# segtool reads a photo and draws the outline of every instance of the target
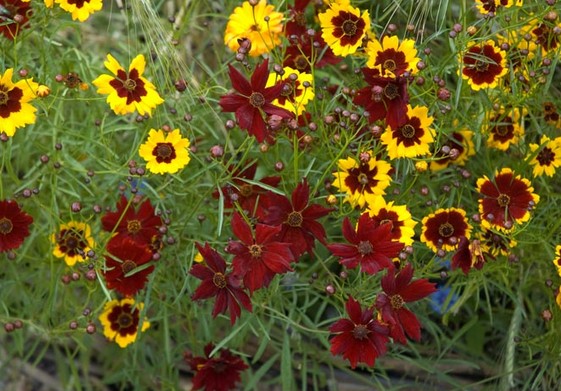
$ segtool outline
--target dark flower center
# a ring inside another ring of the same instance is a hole
[[[384,88],[383,93],[384,91],[384,95],[389,99],[392,100],[398,97],[399,97],[399,91],[397,85],[396,85],[392,83],[388,83]]]
[[[123,84],[124,88],[128,91],[131,92],[135,91],[137,85],[135,80],[131,79],[128,79],[123,82]]]
[[[141,228],[141,224],[139,220],[131,220],[127,222],[127,231],[131,234],[135,234],[139,232]]]
[[[489,67],[489,63],[480,60],[476,60],[473,66],[477,72],[485,72],[487,71]]]
[[[509,205],[510,203],[510,198],[508,195],[504,194],[499,194],[497,201],[500,207],[505,207]]]
[[[365,186],[369,183],[369,179],[367,175],[363,173],[360,173],[357,178],[358,182],[362,185]]]
[[[241,195],[244,197],[248,197],[252,195],[253,193],[253,189],[252,185],[246,184],[245,184],[241,186],[239,190]]]
[[[72,234],[68,234],[64,239],[64,245],[69,251],[73,251],[74,250],[78,247],[79,243],[79,239],[75,236]]]
[[[2,217],[0,220],[0,234],[1,234],[5,235],[10,233],[12,231],[13,227],[11,220],[5,217]]]
[[[261,257],[262,253],[262,248],[260,245],[254,244],[250,246],[249,247],[249,251],[250,255],[254,258],[258,258]]]
[[[253,92],[250,96],[249,98],[249,102],[253,107],[258,108],[262,107],[265,103],[266,102],[265,98],[262,93],[257,92]]]
[[[384,219],[382,220],[381,220],[379,224],[380,224],[380,226],[384,225],[385,224],[391,224],[393,228],[393,220],[389,219]]]
[[[445,238],[451,237],[452,236],[454,232],[454,228],[449,222],[445,222],[439,226],[438,231],[440,235],[441,236]]]
[[[2,90],[0,90],[0,105],[5,105],[9,101],[9,97],[8,93]]]
[[[398,129],[400,130],[400,131],[403,137],[409,139],[414,138],[416,132],[415,128],[411,125],[410,124],[406,124]]]
[[[360,324],[359,325],[355,325],[355,327],[352,332],[354,338],[357,339],[361,340],[367,338],[369,331],[366,326],[367,325]]]
[[[297,69],[301,71],[307,69],[308,65],[308,61],[306,57],[302,55],[298,55],[294,60],[294,63]]]
[[[503,137],[508,135],[510,130],[510,126],[505,124],[506,125],[498,125],[493,129],[495,129],[497,134]]]
[[[360,241],[357,247],[359,253],[364,256],[372,253],[373,252],[373,248],[372,244],[368,241]]]
[[[303,217],[301,213],[296,211],[293,211],[288,215],[286,223],[290,226],[293,227],[300,227],[303,221]]]
[[[355,21],[351,20],[345,20],[342,25],[341,27],[344,34],[348,36],[353,36],[356,34],[357,30],[357,26]]]
[[[391,305],[394,310],[398,310],[402,308],[403,307],[405,303],[403,299],[400,295],[396,294],[397,295],[392,295],[390,298],[390,303]]]
[[[223,273],[215,273],[212,280],[215,286],[221,289],[225,288],[227,285],[226,279]]]
[[[392,59],[388,59],[384,61],[382,66],[383,68],[384,69],[392,72],[396,70],[397,66],[396,61]]]
[[[124,275],[126,275],[137,267],[136,263],[130,260],[126,260],[126,261],[122,263],[121,268],[123,272]]]
[[[132,325],[133,321],[133,317],[129,314],[127,313],[121,312],[118,317],[117,322],[121,330],[129,327]]]
[[[170,143],[158,143],[154,150],[154,153],[153,153],[156,157],[158,162],[163,162],[161,161],[168,163],[175,157],[176,157],[174,148],[172,144]]]
[[[542,149],[539,153],[536,158],[540,164],[540,165],[544,166],[548,166],[553,162],[555,158],[555,154],[553,153],[552,149],[546,147]]]

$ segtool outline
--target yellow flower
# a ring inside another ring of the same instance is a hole
[[[561,167],[561,136],[551,141],[547,136],[543,135],[540,141],[540,144],[530,144],[530,152],[527,158],[533,167],[533,173],[534,177],[545,175],[552,177],[555,173],[557,168]]]
[[[381,135],[380,139],[387,149],[388,155],[392,160],[397,158],[406,157],[411,158],[426,155],[430,152],[430,145],[434,139],[434,132],[430,127],[434,118],[428,115],[428,108],[421,106],[413,108],[408,104],[405,124],[395,129],[389,126],[387,127],[385,132]]]
[[[83,0],[79,1],[73,0],[54,0],[64,10],[70,13],[73,20],[78,20],[82,22],[86,21],[90,16],[92,14],[96,12],[101,10],[103,5],[101,0]],[[44,0],[47,7],[52,7],[53,0]]]
[[[253,6],[247,1],[243,2],[241,6],[235,8],[233,12],[230,16],[227,24],[224,39],[224,43],[233,51],[237,51],[240,47],[240,40],[247,39],[250,43],[250,49],[248,54],[251,56],[258,56],[262,54],[267,53],[280,44],[283,30],[282,20],[284,14],[274,11],[275,7],[267,4],[266,0],[260,0],[258,4]]]
[[[12,82],[13,69],[9,67],[0,78],[0,133],[5,132],[7,136],[13,136],[17,129],[26,125],[35,123],[36,118],[35,114],[36,110],[29,102],[36,97],[35,92],[38,88],[38,84],[31,79],[27,79],[21,80],[15,83]]]
[[[558,290],[558,293],[556,297],[556,302],[561,309],[561,286]]]
[[[139,147],[139,154],[147,163],[147,169],[155,174],[173,173],[177,172],[188,164],[190,160],[188,149],[190,143],[188,139],[182,138],[179,129],[175,129],[170,133],[166,135],[163,130],[150,129],[149,136],[146,142]]]
[[[508,68],[506,62],[506,52],[495,45],[491,39],[483,43],[471,43],[468,47],[466,53],[459,59],[462,65],[461,72],[462,78],[467,80],[471,88],[476,91],[486,88],[494,88],[498,86],[498,81],[508,73]]]
[[[277,82],[281,81],[285,83],[281,96],[272,102],[275,105],[290,111],[294,113],[297,117],[305,111],[306,104],[313,99],[315,95],[313,85],[313,77],[311,74],[302,72],[289,67],[283,67],[284,74],[280,76],[276,73],[272,72],[269,76],[266,87],[273,87]]]
[[[370,17],[368,11],[364,11],[361,16],[361,10],[353,7],[344,3],[332,3],[330,7],[324,13],[320,13],[318,16],[322,30],[322,37],[332,50],[335,55],[344,56],[355,53],[362,43],[362,40],[366,35],[370,27]]]
[[[518,6],[522,6],[524,0],[476,0],[476,6],[479,12],[484,15],[491,13],[495,14],[501,7],[508,8],[514,5]]]
[[[125,298],[119,301],[115,299],[105,304],[104,310],[99,319],[103,327],[103,333],[109,340],[114,341],[122,348],[123,348],[136,341],[137,337],[140,318],[140,313],[143,308],[143,303],[138,303],[136,306],[134,298]],[[141,332],[143,332],[149,328],[150,324],[146,318],[142,322]]]
[[[507,233],[502,233],[499,231],[493,231],[489,229],[483,228],[483,231],[477,235],[480,245],[482,252],[489,254],[493,257],[496,257],[500,255],[504,256],[508,256],[512,252],[511,250],[518,245],[516,241],[507,235]]]
[[[440,150],[434,154],[434,159],[430,163],[430,168],[433,172],[441,170],[452,164],[463,166],[467,161],[469,157],[475,155],[475,147],[472,140],[473,136],[473,132],[464,128],[463,130],[453,132],[449,137],[441,146]]]
[[[382,77],[394,77],[399,76],[406,72],[413,74],[417,73],[417,64],[420,60],[417,56],[417,51],[415,47],[415,41],[411,39],[405,39],[400,43],[397,36],[384,36],[381,42],[375,38],[368,43],[366,51],[368,55],[367,67],[379,70]]]
[[[138,55],[132,61],[128,73],[124,69],[116,60],[116,59],[108,53],[107,58],[104,64],[107,69],[112,72],[114,76],[104,74],[100,76],[92,82],[98,88],[97,93],[107,95],[107,101],[111,108],[116,114],[121,115],[131,113],[137,110],[140,115],[151,115],[152,109],[165,101],[157,93],[155,86],[142,76],[145,69],[145,59],[143,55]]]
[[[508,110],[502,108],[497,112],[493,111],[487,112],[483,132],[488,134],[487,143],[490,147],[505,151],[512,145],[518,144],[524,132],[521,119],[520,110],[515,108]]]
[[[63,258],[68,266],[73,266],[77,262],[84,262],[86,255],[84,255],[94,247],[94,241],[91,235],[91,230],[88,224],[80,222],[71,221],[67,224],[62,224],[59,229],[58,233],[52,235],[51,240],[55,247],[53,251],[53,255],[58,258]]]
[[[382,196],[371,194],[366,194],[364,198],[367,205],[367,209],[366,212],[369,213],[370,217],[376,221],[378,225],[388,223],[392,224],[391,235],[392,240],[402,242],[405,246],[409,246],[413,244],[414,228],[417,223],[412,218],[412,216],[405,205],[394,205],[394,200],[387,203]]]
[[[457,248],[461,237],[470,238],[472,226],[467,222],[466,213],[463,209],[457,208],[447,208],[445,209],[439,209],[433,213],[423,218],[422,225],[421,242],[425,243],[430,249],[436,252],[440,249],[447,251],[452,251]]]
[[[557,245],[555,249],[555,258],[553,259],[553,263],[555,266],[560,277],[561,275],[561,245]]]

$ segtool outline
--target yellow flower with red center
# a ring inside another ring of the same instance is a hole
[[[137,111],[141,115],[151,115],[152,110],[164,101],[158,94],[154,85],[142,76],[144,72],[146,63],[143,55],[139,55],[134,58],[131,63],[128,72],[120,65],[114,57],[108,54],[104,65],[114,75],[109,75],[105,74],[100,76],[92,82],[98,88],[97,93],[107,95],[107,101],[113,111],[119,115],[123,115]]]
[[[494,231],[484,228],[482,232],[477,235],[482,252],[491,255],[492,257],[496,257],[500,255],[504,256],[508,256],[513,248],[517,246],[517,242],[513,239],[506,233],[503,233],[499,231]]]
[[[540,144],[530,144],[530,151],[528,154],[527,159],[533,167],[533,173],[534,177],[545,175],[552,177],[555,173],[557,168],[561,167],[561,136],[552,140],[547,136],[543,135],[540,141]]]
[[[103,332],[106,338],[117,343],[122,349],[136,341],[139,331],[143,332],[150,327],[150,322],[145,318],[140,327],[140,314],[144,306],[143,303],[136,304],[134,298],[125,298],[121,300],[112,300],[105,304],[104,310],[99,319],[103,327]]]
[[[429,248],[436,252],[440,249],[447,251],[452,251],[457,248],[461,237],[469,239],[472,227],[468,222],[466,217],[466,213],[463,209],[455,208],[449,208],[445,209],[439,209],[433,213],[423,218],[422,222],[422,226],[421,242],[425,243]]]
[[[477,9],[481,14],[486,15],[490,13],[496,14],[497,11],[501,8],[508,8],[514,5],[519,6],[523,5],[523,0],[475,0]]]
[[[178,128],[167,134],[162,130],[150,129],[147,141],[139,147],[139,154],[147,163],[147,168],[151,173],[160,174],[168,173],[172,174],[177,172],[188,164],[190,160],[188,149],[191,142],[186,138],[183,139]]]
[[[485,123],[483,130],[484,133],[488,134],[487,145],[500,150],[505,151],[512,145],[517,145],[524,133],[520,112],[520,110],[515,108],[507,109],[501,108],[498,112],[494,111],[491,111],[486,114]]]
[[[367,207],[366,212],[379,226],[388,223],[392,226],[390,233],[392,240],[402,242],[405,246],[409,246],[413,244],[413,238],[415,234],[414,228],[417,223],[413,219],[411,214],[405,205],[395,205],[393,201],[387,202],[381,195],[367,194],[364,196]]]
[[[356,52],[361,45],[363,40],[370,28],[370,17],[368,11],[361,12],[361,10],[344,3],[340,4],[341,3],[331,3],[330,7],[324,12],[319,14],[318,16],[322,30],[322,37],[327,44],[332,50],[335,55],[342,56],[347,56]]]
[[[506,52],[498,47],[491,39],[483,43],[472,43],[468,46],[467,50],[460,59],[461,66],[461,74],[462,78],[467,80],[471,88],[475,91],[486,88],[494,88],[498,86],[498,81],[508,73],[508,68],[506,62]]]
[[[261,0],[254,6],[247,1],[243,2],[241,6],[235,8],[228,20],[224,38],[224,43],[233,51],[240,49],[240,43],[248,39],[250,47],[248,54],[251,56],[258,56],[269,52],[281,43],[281,38],[283,30],[283,23],[282,25],[283,14],[279,12],[275,11],[275,6],[267,4],[266,0]]]
[[[55,246],[53,250],[53,255],[58,258],[63,258],[68,266],[73,266],[77,262],[83,262],[86,258],[86,253],[92,249],[95,243],[91,235],[91,228],[87,223],[71,221],[66,224],[61,225],[57,233],[51,236],[51,240]]]
[[[25,79],[12,83],[13,69],[9,67],[0,78],[0,133],[3,132],[10,137],[14,135],[16,130],[27,125],[35,123],[36,117],[36,108],[29,103],[36,97],[36,92],[39,85],[31,79]]]
[[[103,6],[102,0],[54,0],[64,11],[71,13],[72,20],[78,20],[82,22],[86,21],[90,16],[92,14],[96,12],[101,10]],[[52,1],[45,1],[47,7],[52,6]]]
[[[464,166],[469,157],[475,155],[475,147],[472,140],[473,136],[473,132],[464,128],[463,130],[453,132],[445,142],[441,145],[440,150],[433,155],[434,159],[430,163],[430,168],[432,172],[441,170],[452,164],[459,166]]]
[[[283,82],[284,86],[280,97],[272,101],[274,105],[278,106],[294,113],[297,117],[305,111],[306,104],[313,99],[315,95],[313,85],[313,77],[311,74],[299,71],[289,67],[284,67],[282,77],[276,73],[271,73],[268,78],[266,87],[271,87],[279,82]]]
[[[401,75],[406,72],[413,74],[417,73],[417,64],[420,60],[417,56],[417,51],[415,47],[415,41],[411,39],[405,39],[400,42],[397,36],[384,36],[381,42],[375,38],[368,43],[366,50],[368,56],[367,67],[379,70],[382,77],[396,77]]]
[[[555,258],[553,259],[553,263],[555,266],[560,277],[561,275],[561,245],[557,245],[555,249]]]

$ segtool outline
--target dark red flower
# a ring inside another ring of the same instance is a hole
[[[133,296],[145,287],[148,277],[154,269],[154,265],[147,265],[152,259],[152,251],[144,244],[140,244],[128,237],[123,235],[117,235],[110,240],[107,245],[107,255],[105,255],[105,264],[106,268],[103,273],[108,289],[114,289],[123,295],[128,297]]]
[[[375,274],[383,268],[388,268],[393,269],[392,259],[398,256],[404,245],[402,243],[392,241],[392,224],[387,223],[380,225],[365,212],[360,217],[355,231],[349,219],[345,218],[342,228],[344,237],[352,244],[330,244],[327,247],[334,255],[340,257],[339,263],[350,269],[360,266],[361,271],[370,274]]]
[[[311,38],[308,34],[300,35],[296,40],[291,40],[291,44],[286,49],[283,63],[283,67],[290,67],[301,72],[310,73],[312,67],[317,68],[321,68],[329,65],[333,65],[342,61],[342,58],[335,55],[332,50],[325,42],[323,38],[318,34]]]
[[[234,235],[241,241],[230,241],[227,247],[226,251],[235,255],[232,264],[234,273],[243,277],[244,284],[252,294],[256,290],[269,285],[273,277],[277,274],[281,274],[292,270],[290,264],[294,259],[288,243],[279,242],[275,239],[281,228],[280,226],[274,227],[261,224],[256,224],[254,233],[249,225],[240,214],[234,213],[232,220],[232,228]]]
[[[405,307],[405,303],[417,301],[429,295],[437,290],[435,284],[431,283],[426,279],[421,279],[411,282],[413,275],[413,269],[411,264],[406,264],[399,272],[396,277],[395,269],[390,269],[381,281],[383,292],[377,295],[375,307],[380,311],[383,322],[389,325],[390,329],[390,336],[399,343],[406,344],[406,335],[410,338],[417,341],[420,340],[420,330],[421,326],[416,316]]]
[[[254,69],[250,82],[230,64],[229,67],[229,75],[233,87],[238,93],[230,93],[221,97],[219,103],[223,112],[234,112],[239,126],[243,129],[247,130],[249,134],[255,136],[258,142],[262,142],[270,136],[263,114],[272,115],[276,115],[282,118],[291,118],[292,114],[288,111],[284,109],[272,104],[272,101],[279,97],[284,86],[281,82],[274,86],[265,88],[269,76],[268,63],[268,59]]]
[[[123,194],[120,200],[117,204],[117,212],[107,212],[101,219],[103,229],[109,232],[115,232],[130,238],[138,243],[151,246],[155,242],[155,238],[160,237],[159,227],[163,225],[161,217],[155,214],[155,210],[148,198],[136,210],[132,200],[130,203]]]
[[[556,31],[557,27],[556,24],[552,26],[544,23],[540,23],[536,28],[532,30],[532,34],[536,35],[535,43],[539,45],[542,49],[544,53],[554,51],[560,46],[561,42],[559,35]]]
[[[205,357],[192,357],[191,353],[186,353],[184,357],[186,362],[190,365],[195,374],[192,380],[193,384],[192,390],[217,391],[228,391],[236,388],[236,383],[241,381],[240,373],[248,368],[242,359],[232,354],[229,349],[220,348],[219,355],[215,354],[211,359],[210,355],[215,346],[209,343],[204,349]]]
[[[27,24],[32,13],[30,2],[25,2],[21,0],[0,0],[0,32],[8,39],[13,40],[22,29],[29,27]]]
[[[30,234],[29,229],[29,225],[33,222],[33,218],[24,212],[15,201],[3,200],[0,203],[0,252],[5,252],[9,250],[13,250],[19,248],[22,244],[25,238]]]
[[[486,261],[486,256],[490,256],[490,255],[482,251],[480,241],[475,239],[471,243],[465,236],[461,236],[459,243],[458,248],[451,260],[451,266],[453,270],[460,267],[466,276],[473,267],[479,270],[483,267]]]
[[[241,287],[241,281],[238,277],[226,272],[226,262],[219,254],[206,243],[204,247],[197,244],[197,248],[203,257],[206,264],[194,264],[189,273],[202,281],[191,297],[194,300],[204,300],[212,297],[216,297],[212,315],[214,317],[221,313],[224,314],[229,311],[231,324],[233,325],[241,313],[240,303],[247,311],[252,312],[252,305],[249,297]]]
[[[288,19],[285,25],[285,35],[289,38],[293,36],[300,36],[306,34],[308,28],[306,24],[306,17],[305,13],[306,9],[310,2],[310,0],[294,0],[294,6],[289,6],[289,14]]]
[[[378,322],[373,316],[373,307],[368,308],[363,311],[360,304],[350,296],[346,303],[346,310],[350,319],[341,319],[334,323],[329,329],[331,333],[338,333],[330,341],[331,346],[330,350],[333,355],[337,355],[342,354],[344,358],[349,360],[352,368],[356,367],[357,363],[364,363],[370,367],[374,366],[376,358],[386,353],[389,331],[387,327]]]
[[[316,239],[325,245],[325,228],[316,220],[330,213],[333,209],[326,208],[318,204],[309,204],[309,196],[310,190],[306,178],[295,188],[292,194],[291,201],[286,197],[276,194],[269,195],[264,201],[264,205],[265,217],[261,220],[265,224],[275,226],[281,226],[281,230],[277,235],[277,240],[281,242],[290,243],[293,254],[296,259],[306,251],[310,254],[314,248]]]

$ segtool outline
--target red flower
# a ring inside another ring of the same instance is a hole
[[[0,33],[4,35],[7,39],[13,40],[22,29],[29,27],[27,23],[32,13],[30,2],[25,2],[22,0],[0,0]]]
[[[451,266],[453,270],[460,267],[466,276],[472,267],[473,267],[479,270],[484,266],[486,260],[485,256],[490,256],[490,255],[482,251],[480,241],[475,239],[471,243],[465,236],[461,236],[459,243],[458,248],[451,260]]]
[[[348,218],[345,218],[342,228],[344,237],[352,244],[333,244],[326,246],[334,255],[340,257],[339,263],[350,269],[357,267],[360,264],[361,271],[370,274],[375,274],[383,268],[388,268],[393,269],[392,258],[397,257],[404,245],[399,242],[393,242],[391,238],[391,234],[392,224],[385,223],[381,225],[377,225],[376,221],[369,217],[368,213],[364,213],[359,218],[356,232]]]
[[[431,283],[426,279],[422,279],[411,282],[413,275],[413,267],[409,263],[395,276],[395,269],[390,269],[381,281],[382,288],[384,292],[377,295],[375,306],[380,312],[383,321],[390,326],[390,336],[396,341],[406,345],[406,339],[405,334],[416,341],[420,340],[420,330],[421,326],[415,315],[405,307],[405,303],[416,301],[421,299],[429,295],[437,290],[435,284]]]
[[[258,142],[262,142],[270,136],[269,132],[266,127],[266,123],[262,113],[269,115],[276,115],[282,118],[291,118],[292,114],[288,111],[270,103],[281,95],[284,84],[280,83],[274,86],[265,88],[269,74],[268,67],[268,60],[265,60],[262,64],[256,67],[252,76],[250,82],[230,64],[229,67],[229,73],[230,79],[234,88],[238,93],[231,93],[221,97],[219,103],[223,112],[235,112],[236,119],[241,129],[247,130],[249,134],[255,136]]]
[[[285,35],[289,38],[293,36],[300,36],[306,34],[308,28],[306,25],[306,17],[305,13],[306,9],[310,2],[310,0],[294,0],[294,6],[289,6],[289,16],[287,21],[285,25]]]
[[[162,224],[161,217],[156,215],[154,208],[148,198],[137,209],[122,195],[119,203],[117,203],[117,212],[107,212],[101,219],[103,229],[110,232],[116,232],[120,235],[123,235],[132,239],[139,244],[152,245],[161,234],[158,229]]]
[[[256,290],[269,285],[273,277],[277,274],[281,274],[291,270],[290,264],[294,259],[289,244],[276,241],[275,237],[280,232],[281,226],[273,227],[261,224],[256,224],[255,229],[255,238],[252,232],[251,228],[245,220],[237,213],[233,215],[232,222],[233,233],[241,241],[231,241],[228,245],[226,251],[235,255],[232,264],[234,273],[243,277],[244,284],[252,294]]]
[[[286,49],[283,63],[283,67],[290,67],[301,72],[311,73],[312,66],[316,68],[321,68],[329,65],[333,65],[342,61],[342,58],[335,55],[330,47],[325,42],[321,35],[311,37],[307,34],[303,34],[296,40],[292,40],[290,45]]]
[[[154,265],[146,266],[152,259],[152,253],[146,245],[137,243],[130,238],[123,235],[117,235],[110,240],[107,246],[108,255],[105,256],[106,264],[106,269],[103,273],[109,289],[114,289],[123,295],[128,297],[133,296],[139,291],[144,288],[148,277],[154,269]]]
[[[192,380],[193,384],[192,390],[217,391],[227,391],[235,389],[237,383],[241,381],[240,373],[248,368],[242,359],[232,354],[229,349],[220,349],[220,354],[210,358],[210,355],[215,346],[209,343],[204,349],[205,357],[194,357],[189,353],[185,353],[185,360],[191,367],[195,374]]]
[[[33,218],[29,215],[22,211],[17,202],[6,200],[2,200],[0,203],[0,252],[5,252],[9,250],[13,250],[19,248],[22,244],[25,238],[30,234],[29,229],[29,225],[33,222]]]
[[[333,210],[324,207],[318,204],[309,205],[309,196],[310,188],[305,178],[295,189],[292,194],[291,202],[287,197],[275,194],[270,194],[264,201],[264,206],[265,216],[262,220],[263,223],[274,226],[280,225],[281,229],[276,238],[281,242],[290,243],[293,254],[296,259],[306,251],[311,254],[315,244],[315,238],[325,245],[325,230],[323,226],[315,220],[328,214]]]
[[[220,313],[224,314],[229,310],[230,319],[232,326],[240,316],[241,312],[240,303],[247,311],[252,312],[252,307],[250,299],[241,287],[241,283],[240,279],[230,273],[226,273],[226,262],[219,254],[206,243],[204,247],[197,244],[197,248],[205,260],[206,265],[200,264],[193,265],[189,273],[202,281],[191,297],[194,300],[198,300],[207,299],[211,297],[217,297],[214,306],[212,316],[215,317]]]
[[[385,354],[389,331],[388,328],[373,318],[373,307],[368,308],[363,311],[360,304],[350,296],[345,307],[350,319],[341,319],[336,322],[329,328],[331,333],[339,333],[330,340],[331,346],[330,352],[334,355],[342,354],[344,358],[349,360],[352,368],[356,367],[357,363],[362,362],[372,367],[375,363],[376,358]]]

